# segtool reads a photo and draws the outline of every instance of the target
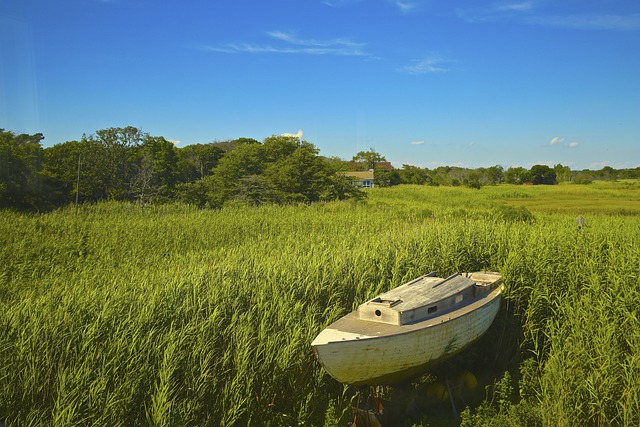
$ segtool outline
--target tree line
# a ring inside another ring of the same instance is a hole
[[[538,164],[530,169],[493,167],[472,169],[444,166],[432,170],[409,165],[396,169],[373,149],[359,152],[348,162],[338,158],[322,157],[314,145],[295,136],[272,136],[260,141],[248,138],[179,147],[161,136],[151,136],[134,126],[99,130],[76,141],[70,141],[42,148],[43,134],[17,134],[0,128],[0,208],[12,208],[22,210],[48,210],[73,203],[84,203],[105,200],[132,201],[147,203],[179,201],[203,207],[218,208],[231,201],[255,205],[266,203],[305,203],[334,200],[359,199],[365,196],[343,172],[362,168],[375,170],[376,186],[406,184],[467,186],[478,188],[482,186],[502,183],[525,184],[554,184],[561,181],[588,183],[595,179],[640,178],[640,168],[619,170],[606,167],[599,171],[571,171],[567,166],[557,165],[553,168]]]
[[[528,169],[521,167],[510,167],[506,169],[499,165],[488,167],[482,167],[473,169],[453,166],[442,166],[432,169],[405,164],[399,169],[393,168],[389,169],[385,157],[379,154],[373,148],[367,151],[360,151],[347,166],[354,170],[374,169],[375,173],[375,185],[380,186],[390,186],[402,184],[458,186],[466,186],[474,188],[480,188],[486,185],[508,184],[553,185],[563,182],[570,182],[578,184],[588,184],[596,180],[640,179],[640,167],[632,169],[616,169],[606,166],[600,170],[572,170],[568,167],[558,163],[553,167],[545,165],[535,165]]]
[[[289,136],[271,136],[261,142],[249,138],[213,143],[191,145],[181,148],[160,136],[152,136],[134,127],[101,129],[91,135],[83,135],[79,141],[70,141],[44,148],[41,143],[44,138],[42,134],[15,134],[0,128],[0,208],[13,208],[23,210],[46,210],[78,201],[82,203],[104,200],[135,201],[142,203],[180,201],[200,206],[219,207],[232,199],[255,205],[263,203],[311,202],[364,197],[363,193],[355,187],[350,179],[338,173],[343,167],[340,161],[319,156],[317,148],[311,143]]]

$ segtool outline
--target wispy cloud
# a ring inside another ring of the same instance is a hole
[[[640,14],[623,15],[605,14],[596,15],[596,14],[576,14],[563,16],[559,15],[541,16],[532,16],[527,18],[525,22],[533,24],[555,27],[585,30],[606,30],[629,31],[635,31],[640,30]]]
[[[417,5],[417,3],[404,1],[394,0],[393,2],[400,12],[405,13],[407,13],[414,9]]]
[[[507,3],[497,4],[493,6],[494,10],[499,11],[510,11],[521,12],[530,11],[533,7],[533,2],[529,1],[521,2],[513,3],[515,2]]]
[[[452,70],[449,65],[452,62],[437,55],[432,55],[425,58],[413,60],[411,64],[398,68],[397,71],[402,73],[414,75],[441,73],[446,73]]]
[[[419,140],[415,141],[413,141],[412,140],[411,145],[421,145],[425,144],[425,141],[423,140]]]
[[[566,138],[556,136],[551,139],[548,144],[545,145],[550,146],[558,145],[564,142]],[[564,144],[564,147],[572,148],[576,148],[580,143],[577,141],[572,141]]]
[[[414,9],[418,5],[417,1],[397,0],[383,0],[389,3],[396,7],[401,13],[407,13]],[[349,6],[353,4],[360,3],[364,2],[366,0],[326,0],[322,2],[328,6],[337,8]]]
[[[473,23],[511,21],[517,21],[525,24],[574,29],[585,30],[604,30],[633,31],[640,30],[640,14],[595,14],[583,13],[559,15],[545,13],[535,1],[523,1],[517,2],[511,2],[493,3],[487,6],[457,10],[458,17],[468,22]]]
[[[363,1],[364,0],[327,0],[323,1],[323,3],[328,6],[333,7],[344,7],[355,3],[359,3]]]
[[[293,33],[278,31],[267,32],[268,37],[274,40],[278,44],[233,43],[211,46],[202,46],[202,50],[225,53],[249,53],[258,54],[263,53],[267,54],[271,53],[294,54],[326,55],[341,56],[370,56],[364,50],[365,44],[342,38],[325,40],[307,39],[299,38]]]
[[[535,9],[533,1],[525,1],[515,2],[511,2],[507,2],[493,3],[487,6],[476,7],[465,9],[459,9],[457,12],[459,18],[471,23],[489,22],[519,18],[523,15],[527,15]]]

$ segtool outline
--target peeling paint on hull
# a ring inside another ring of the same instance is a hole
[[[418,374],[433,363],[455,354],[479,338],[489,329],[499,310],[503,286],[502,284],[484,297],[477,300],[472,303],[434,318],[408,325],[391,325],[359,320],[357,312],[352,312],[327,327],[314,341],[312,345],[320,362],[331,376],[342,383],[357,385],[374,385],[391,384]]]

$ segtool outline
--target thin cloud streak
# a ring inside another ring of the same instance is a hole
[[[402,13],[407,13],[414,9],[417,5],[417,2],[412,2],[400,0],[385,0],[389,3],[393,5]],[[352,4],[359,3],[363,2],[365,0],[326,0],[322,3],[328,6],[336,8],[344,7],[348,6]]]
[[[395,6],[398,7],[399,11],[403,13],[407,13],[414,9],[416,6],[416,4],[402,1],[394,1]]]
[[[477,23],[501,21],[512,19],[520,19],[521,15],[526,15],[534,9],[534,6],[532,2],[512,2],[506,3],[495,3],[489,6],[457,10],[457,17],[469,23]]]
[[[412,64],[397,69],[398,72],[413,75],[429,74],[446,73],[452,70],[444,66],[450,62],[450,61],[445,60],[438,56],[433,56],[424,59],[414,60]]]
[[[628,31],[635,31],[640,30],[640,14],[634,14],[630,15],[582,15],[552,16],[536,16],[528,17],[525,22],[532,24],[554,27],[584,30],[605,30]]]
[[[542,13],[535,13],[535,3],[531,1],[523,2],[495,3],[490,6],[466,9],[461,9],[457,11],[458,18],[470,23],[497,22],[514,20],[525,24],[582,30],[640,31],[640,14],[619,15],[615,14],[578,14],[556,15],[546,15]]]
[[[533,3],[529,1],[528,2],[512,3],[508,3],[495,6],[495,10],[500,11],[511,11],[522,12],[531,10],[533,7]]]
[[[224,53],[279,54],[298,54],[321,55],[346,56],[371,56],[363,50],[365,44],[341,38],[329,40],[301,39],[290,33],[278,31],[273,31],[266,34],[271,38],[284,44],[276,46],[266,44],[262,45],[249,43],[229,43],[217,46],[205,46],[200,49],[207,51]]]

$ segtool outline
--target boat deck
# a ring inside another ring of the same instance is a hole
[[[397,288],[391,290],[381,295],[372,301],[390,302],[394,310],[402,312],[411,310],[429,305],[435,304],[453,294],[461,293],[466,289],[476,284],[476,282],[467,277],[458,274],[445,279],[434,277],[422,276]]]
[[[324,330],[314,341],[312,345],[320,345],[335,342],[379,338],[410,333],[418,330],[432,327],[465,315],[486,305],[501,295],[504,286],[498,286],[489,293],[462,306],[457,309],[419,322],[403,325],[393,324],[363,320],[360,319],[357,311],[352,312],[335,321]]]

